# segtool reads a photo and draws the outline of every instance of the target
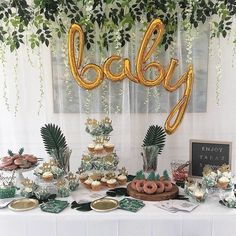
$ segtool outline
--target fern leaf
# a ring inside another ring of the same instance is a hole
[[[53,149],[56,153],[55,153],[57,156],[58,158],[60,154],[60,149],[65,149],[67,146],[66,140],[64,135],[61,130],[57,125],[53,124],[46,124],[45,126],[41,128],[41,136],[43,140],[44,145],[47,153],[50,155]]]

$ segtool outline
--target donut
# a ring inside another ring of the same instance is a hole
[[[25,159],[26,160],[31,163],[34,164],[38,163],[37,162],[37,158],[35,156],[27,154],[24,154],[23,156]]]
[[[144,192],[144,189],[143,188],[146,181],[144,180],[137,180],[136,185],[136,190],[139,192]]]
[[[13,171],[11,170],[15,170],[19,167],[17,165],[13,164],[10,165],[5,167],[4,169],[6,170]]]
[[[163,193],[165,189],[164,183],[160,181],[156,181],[155,183],[157,187],[157,188],[156,192],[159,193]]]
[[[134,190],[138,190],[136,188],[136,184],[138,180],[137,181],[136,179],[131,182],[131,188]]]
[[[157,186],[155,182],[153,181],[146,181],[143,187],[144,192],[148,194],[154,194],[157,190]]]
[[[172,187],[172,185],[171,181],[165,180],[164,182],[163,180],[164,188],[165,192],[167,192],[171,191]]]
[[[9,156],[5,156],[7,157],[3,157],[0,161],[0,168],[5,168],[7,166],[11,165],[13,162],[12,158]]]

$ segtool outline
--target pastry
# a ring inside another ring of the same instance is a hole
[[[110,188],[115,188],[117,184],[117,180],[115,179],[111,179],[107,180],[107,186]]]
[[[22,157],[20,157],[14,160],[14,164],[18,166],[22,165],[27,161]]]
[[[91,187],[93,191],[97,191],[101,190],[101,187],[102,185],[100,181],[94,181],[91,183]]]
[[[87,148],[88,148],[88,151],[93,152],[94,152],[95,145],[93,144],[89,144]]]
[[[217,185],[219,188],[226,189],[227,188],[230,181],[229,178],[228,178],[224,176],[220,177],[222,178],[219,178]]]
[[[154,181],[146,181],[143,187],[144,192],[148,194],[154,194],[157,190],[157,186]]]
[[[82,173],[79,175],[79,179],[81,183],[82,183],[86,182],[84,181],[88,179],[88,174],[84,173]]]
[[[155,192],[159,193],[163,193],[165,189],[165,186],[163,182],[161,181],[157,181],[155,182],[157,186],[157,191]]]
[[[127,183],[127,179],[126,175],[122,174],[118,176],[117,179],[119,184],[121,185],[125,185]]]
[[[85,187],[90,189],[91,187],[91,185],[93,181],[91,178],[88,178],[88,179],[84,181],[84,185]]]
[[[136,183],[136,190],[139,192],[144,192],[144,189],[143,188],[146,181],[147,180],[138,180]]]
[[[110,143],[106,143],[103,145],[106,152],[113,152],[114,148],[114,145]]]
[[[3,157],[0,161],[0,168],[3,168],[12,164],[13,164],[13,159],[9,156],[5,156],[7,157]]]
[[[164,182],[163,180],[164,187],[164,191],[167,192],[171,191],[172,187],[172,185],[171,181],[165,180]]]
[[[97,154],[101,154],[102,153],[104,149],[102,145],[101,144],[97,144],[94,149],[94,152]]]
[[[131,184],[131,187],[132,189],[137,191],[136,187],[136,183],[139,181],[136,179],[134,179]]]
[[[42,176],[43,180],[47,182],[48,182],[52,181],[53,177],[53,174],[50,172],[44,172]]]
[[[13,164],[7,166],[3,169],[11,171],[14,170],[15,170],[19,167],[17,165]]]
[[[23,156],[25,159],[26,160],[31,163],[34,164],[38,163],[37,162],[37,157],[34,156],[29,154],[24,154]]]
[[[109,180],[105,177],[102,177],[101,180],[102,185],[107,186],[107,180]]]

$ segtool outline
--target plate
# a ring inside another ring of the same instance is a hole
[[[100,212],[105,212],[117,209],[119,204],[117,200],[108,198],[102,198],[104,199],[100,199],[93,201],[90,205],[90,207],[94,210]]]
[[[24,199],[15,200],[8,205],[8,208],[14,211],[25,211],[33,209],[37,207],[39,203],[38,201],[39,200],[26,198]]]

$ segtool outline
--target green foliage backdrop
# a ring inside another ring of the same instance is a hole
[[[49,46],[52,37],[55,38],[55,36],[59,38],[68,31],[68,22],[72,23],[76,22],[82,25],[85,31],[86,37],[86,46],[88,50],[93,44],[98,43],[101,50],[108,49],[113,43],[117,41],[117,33],[120,46],[123,47],[132,37],[132,30],[136,24],[141,24],[144,28],[151,21],[156,18],[160,18],[166,26],[166,32],[162,40],[162,44],[166,51],[173,40],[174,34],[177,30],[178,13],[182,19],[183,25],[183,29],[187,31],[192,28],[198,28],[201,24],[205,24],[210,17],[212,23],[211,32],[211,37],[225,37],[230,32],[232,25],[232,19],[236,13],[236,1],[232,0],[217,0],[219,1],[203,0],[196,1],[192,0],[76,0],[34,0],[30,6],[26,0],[9,0],[0,2],[0,42],[9,47],[11,51],[18,49],[23,44],[29,44],[32,49],[42,44]],[[97,26],[101,33],[98,41],[95,42],[94,32]]]

